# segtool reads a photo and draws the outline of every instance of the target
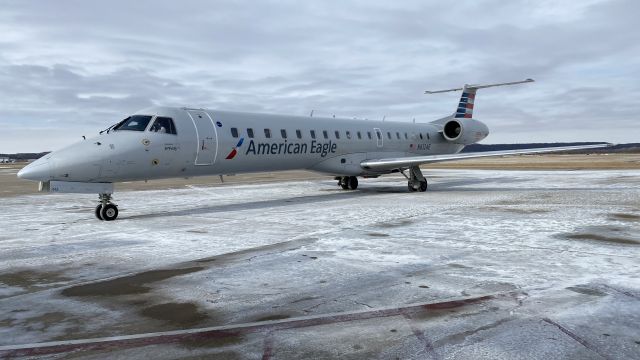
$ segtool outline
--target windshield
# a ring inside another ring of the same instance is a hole
[[[113,129],[116,130],[144,131],[151,120],[152,116],[146,115],[134,115],[124,120]]]

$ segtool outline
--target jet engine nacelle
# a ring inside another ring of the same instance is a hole
[[[463,145],[469,145],[478,142],[488,136],[489,132],[488,127],[483,123],[477,120],[464,118],[466,119],[452,119],[445,123],[442,134],[445,139],[450,142]]]

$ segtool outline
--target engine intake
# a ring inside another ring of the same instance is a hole
[[[487,126],[482,122],[472,119],[464,119],[464,121],[454,120],[448,121],[444,126],[442,134],[445,139],[450,142],[463,145],[469,145],[480,141],[490,134]]]
[[[462,132],[462,128],[461,124],[457,121],[453,120],[446,123],[444,127],[443,133],[447,139],[451,141],[456,139],[460,136]]]

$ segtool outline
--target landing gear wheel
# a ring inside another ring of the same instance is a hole
[[[411,181],[409,181],[408,184],[408,188],[410,192],[414,192],[417,191],[416,187],[415,189]]]
[[[348,178],[349,177],[342,177],[340,181],[340,185],[344,191],[349,189]]]
[[[100,220],[105,220],[102,218],[101,211],[103,206],[104,205],[100,204],[96,207],[95,212],[95,216]]]
[[[409,175],[405,174],[404,169],[400,171],[404,177],[408,179],[408,188],[410,192],[425,192],[427,189],[427,181],[423,174],[418,166],[413,166],[408,169],[410,173]]]
[[[425,192],[427,190],[428,184],[426,180],[420,182],[420,186],[418,190],[418,191],[423,192]]]
[[[118,215],[118,209],[116,205],[111,203],[102,206],[100,213],[101,217],[104,221],[112,221],[116,219]]]
[[[358,186],[358,181],[357,177],[353,176],[349,176],[347,181],[348,185],[348,189],[352,190],[356,190]]]

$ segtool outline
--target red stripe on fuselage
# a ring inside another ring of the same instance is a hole
[[[233,159],[236,155],[238,150],[234,149],[227,155],[226,159]]]

